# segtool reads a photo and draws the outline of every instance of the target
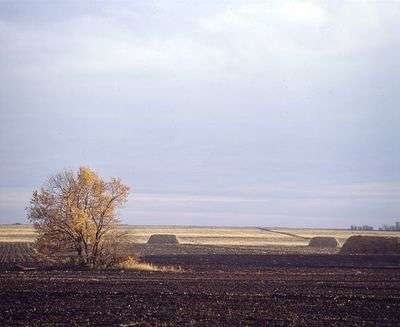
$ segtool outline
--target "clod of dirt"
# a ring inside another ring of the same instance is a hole
[[[340,253],[345,254],[400,254],[400,237],[389,237],[369,236],[365,236],[357,235],[355,236],[351,236],[344,244],[340,252]]]
[[[179,242],[176,236],[177,235],[167,234],[152,234],[147,242],[147,244],[179,244]]]
[[[310,240],[309,245],[309,246],[313,247],[326,248],[335,248],[339,245],[338,244],[337,240],[333,237],[314,237]]]

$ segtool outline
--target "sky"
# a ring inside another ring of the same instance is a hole
[[[0,223],[26,222],[25,210],[33,190],[40,188],[48,177],[64,169],[76,170],[82,165],[90,167],[106,178],[117,176],[132,188],[129,201],[121,212],[122,221],[131,224],[260,226],[346,228],[353,224],[378,226],[400,221],[400,2],[378,1],[359,2],[265,1],[149,1],[124,2],[66,1],[0,1]]]

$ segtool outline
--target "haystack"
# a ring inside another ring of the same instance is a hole
[[[147,242],[147,244],[179,244],[179,242],[176,236],[171,234],[152,234]]]
[[[400,237],[390,237],[368,236],[363,236],[357,235],[355,236],[351,236],[344,244],[340,252],[340,253],[345,254],[400,254]]]
[[[313,247],[326,248],[335,248],[339,245],[338,244],[337,240],[333,237],[314,237],[310,240],[309,245],[309,246]]]

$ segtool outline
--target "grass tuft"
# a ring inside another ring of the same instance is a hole
[[[158,266],[150,263],[142,262],[130,256],[127,259],[119,264],[119,268],[133,270],[141,271],[168,272],[183,272],[183,270],[181,267],[163,266]]]

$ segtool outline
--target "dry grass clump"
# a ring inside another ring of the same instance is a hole
[[[169,234],[152,234],[147,242],[149,244],[179,244],[179,242],[176,236],[177,235]]]
[[[130,256],[127,259],[119,264],[119,268],[132,270],[143,271],[165,272],[183,272],[183,270],[181,267],[163,266],[159,266],[149,263],[139,261],[137,258]]]
[[[351,236],[344,244],[340,252],[344,254],[400,254],[400,237],[387,237],[369,236],[365,236],[357,235],[355,236]]]
[[[319,236],[321,237],[314,237],[310,240],[309,245],[309,246],[313,247],[326,248],[335,248],[339,245],[338,244],[337,240],[333,237],[323,237]]]

